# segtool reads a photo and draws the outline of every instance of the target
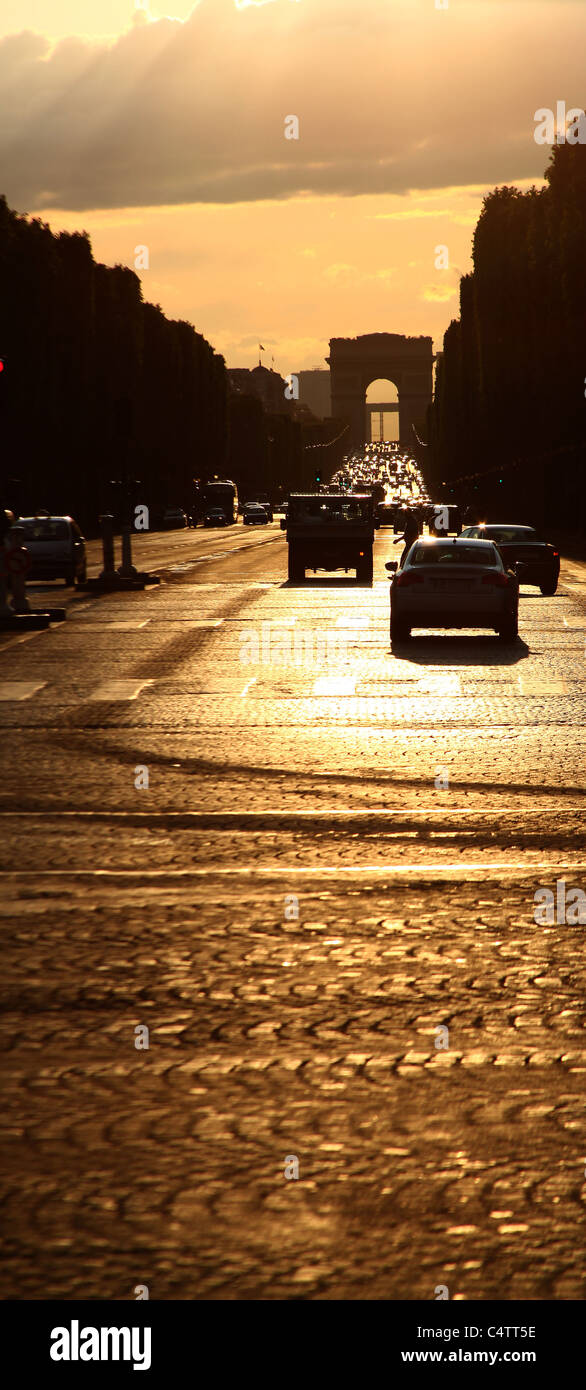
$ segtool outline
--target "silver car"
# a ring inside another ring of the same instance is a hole
[[[457,537],[449,540],[432,538],[418,539],[411,547],[401,567],[395,562],[387,562],[386,569],[395,571],[391,585],[390,601],[391,605],[390,632],[392,643],[401,643],[410,637],[412,628],[488,628],[494,630],[503,641],[514,642],[518,635],[518,607],[519,585],[515,574],[507,569],[496,545],[488,541]]]
[[[22,543],[30,554],[31,565],[27,578],[31,581],[63,578],[66,584],[85,583],[87,575],[85,540],[78,525],[71,516],[54,516],[44,511],[32,516],[18,518],[14,525],[22,531]]]

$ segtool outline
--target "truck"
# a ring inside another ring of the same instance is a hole
[[[286,530],[288,546],[288,580],[293,583],[302,583],[306,569],[330,571],[355,569],[358,583],[372,585],[373,575],[374,508],[372,496],[366,493],[308,493],[290,493],[287,514],[281,522],[281,529]]]

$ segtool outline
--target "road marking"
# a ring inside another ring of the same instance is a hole
[[[426,693],[440,697],[458,696],[462,693],[461,676],[453,672],[439,672],[435,671],[419,678],[416,694],[422,694]],[[481,682],[484,689],[485,682]]]
[[[27,642],[42,635],[47,629],[39,629],[28,632],[22,633],[9,638],[6,642],[2,642],[0,646],[0,655],[10,647],[14,645]],[[62,622],[57,625],[62,627]]]
[[[407,809],[361,809],[352,811],[302,810],[294,811],[268,808],[262,811],[170,811],[166,812],[101,810],[63,810],[55,808],[46,811],[8,810],[0,809],[0,817],[36,817],[86,819],[105,821],[117,818],[131,823],[135,821],[159,823],[184,821],[188,825],[217,825],[222,819],[230,823],[237,820],[248,822],[255,826],[265,820],[280,820],[287,823],[297,820],[316,821],[330,821],[338,825],[366,819],[377,825],[381,821],[400,817],[406,822],[418,817],[440,817],[445,820],[456,817],[476,817],[480,819],[505,815],[522,816],[537,815],[550,816],[559,814],[559,807],[482,808],[436,805],[432,807]],[[564,811],[571,810],[572,814],[584,816],[585,810],[581,807],[564,807]],[[586,795],[577,791],[576,795]]]
[[[274,867],[244,866],[218,867],[211,865],[207,867],[174,870],[156,869],[125,870],[121,869],[68,869],[0,870],[0,878],[7,879],[58,877],[99,878],[110,880],[125,879],[149,880],[160,879],[163,885],[171,880],[212,877],[274,878],[279,882],[283,882],[283,875],[310,877],[350,875],[367,877],[404,876],[409,878],[418,875],[422,878],[454,877],[467,883],[472,875],[481,882],[489,875],[512,875],[533,880],[537,874],[586,871],[586,861],[562,863],[553,856],[551,860],[531,863],[498,861],[444,863],[400,864],[348,866],[340,865],[303,866],[282,864]]]
[[[534,696],[564,695],[569,693],[566,680],[560,677],[544,678],[518,673],[517,682],[520,694]]]
[[[152,621],[150,617],[144,620],[111,620],[107,621],[91,620],[86,620],[78,626],[84,629],[91,629],[95,631],[110,630],[130,631],[142,629]]]
[[[245,686],[241,693],[241,698],[247,695],[250,688],[256,683],[257,679],[256,677],[253,677]]]
[[[146,680],[138,682],[129,680],[110,680],[97,687],[87,698],[88,700],[109,702],[130,701],[136,699],[142,690],[153,685],[154,680]]]
[[[163,570],[167,569],[170,573],[182,571],[192,568],[196,565],[207,561],[222,558],[231,553],[231,551],[226,551],[206,554],[199,556],[187,565],[182,565],[171,567],[167,567],[163,565],[159,568]]]
[[[202,619],[186,620],[189,626],[193,628],[201,628],[205,629],[218,627],[223,624],[224,620],[223,618],[217,618],[215,619]]]
[[[353,696],[356,692],[356,678],[350,677],[320,677],[313,683],[312,693],[316,695],[335,696]]]
[[[364,629],[370,627],[370,618],[367,616],[359,616],[353,617],[348,615],[344,615],[336,620],[336,627],[356,629]]]
[[[0,683],[0,700],[7,701],[23,701],[29,699],[38,691],[44,688],[48,682],[38,682],[8,681]]]

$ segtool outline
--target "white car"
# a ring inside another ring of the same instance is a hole
[[[63,578],[68,586],[86,583],[87,574],[85,539],[75,521],[70,515],[60,516],[52,515],[45,511],[38,511],[35,516],[19,517],[14,524],[20,529],[20,539],[29,553],[31,565],[27,577],[28,581],[47,580]]]
[[[425,538],[415,541],[399,569],[396,562],[387,562],[386,569],[395,571],[391,584],[390,600],[391,604],[390,631],[392,644],[407,641],[413,628],[487,628],[495,630],[503,641],[514,642],[518,635],[518,609],[519,585],[515,574],[506,568],[498,549],[494,542],[456,537],[452,539]]]

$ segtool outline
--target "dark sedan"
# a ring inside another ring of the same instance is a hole
[[[226,526],[229,521],[223,509],[219,508],[211,508],[205,513],[203,523],[204,527],[211,527]]]
[[[269,518],[266,508],[261,503],[246,503],[243,508],[243,524],[268,524]]]
[[[549,543],[542,540],[535,529],[527,525],[487,523],[466,527],[462,533],[463,537],[492,540],[499,548],[507,568],[515,569],[520,583],[539,587],[543,596],[555,595],[558,583],[560,566],[559,552]]]

